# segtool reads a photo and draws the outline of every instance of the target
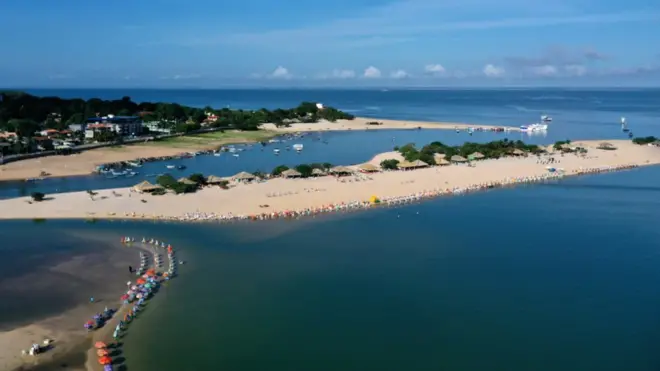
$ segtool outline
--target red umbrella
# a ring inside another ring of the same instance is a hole
[[[98,349],[97,352],[97,354],[99,357],[108,356],[109,353],[108,352],[106,349]]]
[[[124,301],[122,300],[127,300],[129,297],[129,295],[125,294],[121,296],[120,299],[120,300]]]
[[[90,320],[85,323],[89,325],[93,325],[96,323],[94,322],[96,321]]]
[[[108,365],[112,363],[112,358],[108,357],[109,356],[105,356],[100,358],[99,357],[98,363],[102,365]]]
[[[97,341],[95,344],[95,348],[99,349],[106,348],[107,346],[104,342],[100,341]]]

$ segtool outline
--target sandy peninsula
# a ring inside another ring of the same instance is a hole
[[[316,123],[303,124],[303,123],[292,124],[288,127],[278,127],[273,124],[262,124],[263,129],[281,132],[306,132],[329,131],[373,130],[395,130],[418,129],[418,128],[427,129],[445,130],[466,129],[471,128],[489,130],[499,128],[516,131],[520,128],[501,125],[483,125],[463,123],[441,122],[411,121],[356,117],[354,120],[339,120],[336,122],[323,121]],[[366,125],[370,122],[377,122],[381,125]]]
[[[424,129],[465,129],[469,127],[491,129],[495,126],[434,122],[423,122],[361,118],[357,118],[353,120],[340,120],[336,122],[329,122],[325,121],[308,124],[293,124],[289,127],[277,127],[273,124],[264,124],[261,131],[255,132],[242,132],[226,131],[184,136],[145,144],[136,144],[90,150],[77,154],[66,156],[55,156],[26,160],[0,165],[0,181],[17,180],[40,177],[41,172],[48,173],[50,177],[85,175],[92,173],[97,166],[102,164],[150,157],[173,156],[181,153],[201,150],[216,149],[223,145],[230,144],[255,142],[268,139],[280,134],[299,132],[366,130],[387,130],[416,129],[420,127]],[[382,125],[366,125],[372,121],[382,122]]]
[[[562,169],[566,177],[582,173],[649,165],[660,164],[660,148],[636,145],[629,141],[609,141],[618,149],[614,150],[596,149],[600,141],[587,141],[572,143],[588,149],[587,156],[552,154],[545,155],[540,162],[536,156],[479,161],[472,166],[457,165],[402,171],[389,171],[370,174],[357,173],[352,176],[338,178],[331,176],[303,179],[286,179],[278,178],[251,184],[232,182],[232,187],[226,190],[216,187],[207,187],[193,194],[153,196],[134,192],[129,188],[102,190],[93,199],[85,192],[54,194],[52,200],[29,204],[28,197],[0,200],[0,219],[65,218],[171,219],[178,220],[223,219],[239,216],[255,215],[286,211],[297,211],[315,209],[343,203],[365,203],[373,196],[383,199],[394,199],[422,193],[468,189],[487,184],[513,183],[521,179],[541,179],[548,176],[545,160],[552,157],[557,161],[552,166]],[[374,157],[370,162],[376,166],[384,159],[397,158],[399,153],[384,153]]]

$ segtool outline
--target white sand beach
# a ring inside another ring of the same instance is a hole
[[[303,124],[303,123],[292,124],[288,127],[278,127],[273,124],[263,124],[262,128],[269,130],[280,132],[305,132],[328,131],[370,130],[397,130],[416,129],[420,128],[425,129],[450,130],[471,128],[489,130],[500,128],[515,131],[519,131],[519,127],[513,127],[505,125],[483,125],[463,123],[441,122],[411,121],[396,120],[373,118],[356,117],[354,120],[339,120],[336,122],[323,121],[316,123]],[[370,122],[377,122],[382,125],[366,125]]]
[[[513,157],[476,162],[474,166],[457,165],[402,171],[390,171],[337,178],[332,176],[302,179],[286,179],[278,178],[251,184],[233,183],[231,189],[225,190],[218,187],[207,187],[193,194],[155,196],[133,192],[130,188],[100,190],[93,200],[85,191],[50,195],[52,200],[29,203],[28,197],[0,200],[0,219],[65,218],[156,219],[188,220],[229,219],[289,211],[303,214],[315,209],[327,209],[329,205],[350,204],[360,207],[367,206],[370,198],[375,196],[382,200],[402,198],[418,195],[447,194],[486,187],[544,180],[551,176],[546,168],[547,164],[540,163],[535,155],[522,158]],[[562,169],[565,176],[622,169],[631,167],[660,164],[660,148],[636,145],[629,141],[609,141],[616,146],[617,150],[602,150],[596,148],[601,141],[585,141],[572,144],[589,149],[585,157],[572,154],[547,154],[544,158],[553,157],[558,161],[551,166]],[[375,156],[371,163],[377,165],[384,159],[395,158],[396,152]]]

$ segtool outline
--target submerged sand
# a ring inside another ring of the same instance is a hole
[[[65,156],[53,156],[26,160],[0,165],[0,181],[17,180],[40,177],[41,172],[46,172],[52,177],[74,176],[91,174],[98,165],[109,163],[132,160],[140,158],[170,156],[189,151],[206,150],[209,146],[202,141],[197,147],[193,143],[184,149],[155,142],[146,145],[140,144],[126,145],[118,147],[107,147],[87,151],[77,154]],[[422,122],[360,118],[353,120],[340,120],[336,122],[323,122],[308,124],[294,124],[289,127],[277,127],[272,124],[263,124],[262,128],[270,131],[282,133],[324,131],[416,129],[420,127],[427,129],[450,129],[459,128],[464,129],[469,127],[489,129],[495,126],[473,125],[456,123]],[[372,120],[384,123],[377,126],[365,125]]]
[[[41,306],[45,312],[18,319],[10,323],[3,322],[0,333],[0,370],[33,369],[74,369],[84,369],[85,354],[91,343],[94,333],[88,333],[83,327],[84,322],[106,307],[115,308],[119,305],[118,297],[125,289],[125,282],[134,276],[127,271],[128,265],[139,266],[139,255],[133,250],[123,248],[117,243],[108,243],[107,236],[84,236],[84,241],[95,246],[83,252],[77,252],[63,259],[55,258],[52,265],[34,268],[22,274],[3,278],[0,282],[0,293],[5,305],[16,305],[28,310],[28,306]],[[36,356],[22,355],[21,350],[27,350],[34,343],[42,344],[45,339],[53,340],[53,348]],[[89,298],[93,296],[95,301],[90,303]]]
[[[57,218],[110,218],[131,219],[152,218],[179,219],[190,213],[224,215],[254,215],[279,211],[318,208],[324,205],[367,201],[372,196],[383,198],[401,197],[440,188],[445,189],[463,188],[521,177],[541,177],[548,173],[547,164],[540,163],[535,155],[523,158],[508,158],[480,161],[474,166],[454,165],[406,171],[391,171],[366,175],[362,174],[339,179],[330,176],[304,179],[273,179],[266,182],[250,184],[237,184],[228,190],[212,187],[203,189],[194,194],[154,196],[130,192],[129,188],[103,190],[93,199],[85,192],[75,192],[52,195],[52,200],[29,204],[26,197],[0,200],[0,219]],[[587,148],[589,152],[586,156],[552,154],[546,155],[559,161],[553,167],[562,168],[566,175],[572,175],[584,170],[604,167],[639,166],[660,164],[660,148],[636,145],[629,141],[609,141],[616,146],[616,151],[596,149],[600,141],[586,141],[573,144]],[[386,153],[375,156],[370,162],[377,165],[384,159],[396,158],[397,153]]]

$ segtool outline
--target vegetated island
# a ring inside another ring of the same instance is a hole
[[[470,127],[493,130],[492,126],[445,123],[414,122],[357,118],[350,114],[318,103],[304,102],[292,109],[258,110],[199,108],[164,102],[148,102],[136,103],[126,96],[116,100],[88,99],[64,99],[57,97],[39,97],[22,92],[1,92],[0,97],[0,153],[4,159],[0,164],[0,180],[19,180],[47,176],[89,175],[98,165],[142,158],[171,156],[186,152],[214,149],[227,144],[264,141],[285,133],[320,131],[398,129],[464,129]],[[67,154],[84,151],[76,156],[62,158],[58,157],[30,158],[44,153]],[[21,163],[8,163],[21,158]]]
[[[444,196],[516,184],[553,180],[561,177],[627,169],[639,166],[660,164],[660,148],[652,145],[638,145],[629,140],[560,142],[544,147],[526,144],[520,141],[503,140],[484,144],[468,143],[461,146],[448,146],[436,141],[419,149],[409,144],[390,152],[379,154],[366,163],[348,166],[335,166],[326,163],[298,165],[292,168],[280,165],[267,174],[242,172],[230,177],[221,177],[210,174],[196,174],[187,178],[175,179],[169,175],[160,176],[155,185],[145,181],[132,187],[98,191],[64,193],[45,197],[41,194],[28,197],[0,200],[0,219],[69,218],[145,219],[190,221],[252,219],[258,220],[285,217],[297,217],[347,209],[364,209],[380,204],[390,205],[437,196]]]

